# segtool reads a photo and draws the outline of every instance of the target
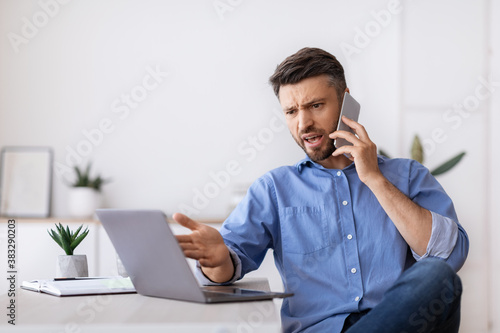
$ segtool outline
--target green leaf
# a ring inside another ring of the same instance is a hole
[[[386,153],[383,149],[379,149],[379,155],[382,155],[388,157],[386,158],[391,158],[389,154]]]
[[[90,181],[90,171],[91,165],[90,161],[87,165],[84,175],[84,179],[83,180],[86,185],[84,186],[89,186],[87,185]]]
[[[80,235],[80,231],[83,229],[83,224],[77,228],[78,229],[74,232],[69,229],[69,226],[64,227],[60,222],[59,224],[55,224],[56,226],[57,232],[53,230],[47,230],[49,234],[60,247],[64,250],[67,255],[73,255],[74,250],[87,235],[89,231],[87,227]]]
[[[67,225],[65,230],[61,224],[61,233],[60,233],[62,241],[62,245],[63,249],[67,255],[72,255],[73,253],[70,246],[71,242],[71,238],[69,228]]]
[[[74,169],[77,176],[77,179],[74,185],[75,186],[82,186],[80,185],[79,185],[82,178],[82,175],[78,167],[76,166],[74,166]]]
[[[71,236],[72,243],[75,239],[76,239],[79,233],[83,226],[83,223]]]
[[[85,174],[88,175],[90,174],[91,164],[91,163],[90,161],[87,165],[86,169]]]
[[[424,163],[424,156],[423,147],[419,138],[418,135],[415,135],[411,150],[411,158],[417,161],[422,164]]]
[[[92,189],[93,188],[98,191],[100,191],[101,186],[103,183],[103,179],[99,176],[93,181],[92,185]]]
[[[63,243],[63,249],[67,256],[68,255],[73,255],[73,252],[71,248],[69,243]]]
[[[456,164],[458,164],[465,154],[465,152],[462,152],[450,159],[433,170],[431,172],[432,175],[435,176],[442,174],[448,171],[453,168]]]
[[[90,176],[90,172],[92,164],[93,163],[89,162],[84,170],[76,166],[73,167],[75,171],[76,175],[76,179],[74,181],[70,186],[77,187],[87,187],[92,188],[100,192],[102,185],[110,181],[105,179],[100,176],[93,178]]]
[[[51,229],[50,232],[48,229],[47,231],[52,238],[58,245],[62,247],[62,245],[60,237],[55,231]]]
[[[79,245],[82,240],[86,237],[89,232],[88,227],[81,235],[72,242],[70,246],[71,246],[72,251]]]

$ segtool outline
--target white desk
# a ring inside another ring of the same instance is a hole
[[[3,310],[1,315],[0,332],[19,332],[82,333],[91,332],[169,332],[182,333],[187,332],[220,333],[281,332],[281,325],[276,304],[272,301],[214,304],[202,304],[142,296],[137,294],[65,297],[57,297],[19,289],[16,293],[16,314],[15,327],[7,323],[10,317],[6,316],[9,299],[6,293],[0,296],[0,305]],[[249,278],[235,284],[244,287],[263,290],[269,290],[267,279]]]

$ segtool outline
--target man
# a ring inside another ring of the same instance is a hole
[[[259,267],[268,249],[273,249],[275,261],[286,290],[296,294],[283,301],[281,314],[284,332],[297,332],[457,332],[459,328],[461,284],[456,273],[465,261],[468,251],[468,237],[458,222],[451,200],[425,167],[412,160],[377,157],[376,147],[361,124],[339,116],[344,92],[348,92],[342,66],[333,55],[317,48],[304,48],[286,59],[278,66],[270,81],[282,107],[290,132],[308,157],[293,166],[284,166],[268,172],[251,186],[246,196],[224,223],[220,231],[198,223],[181,214],[174,214],[175,221],[193,230],[190,235],[178,236],[178,240],[186,256],[197,260],[206,283],[231,283]],[[345,131],[336,131],[338,121],[342,121],[354,130],[356,135]],[[341,137],[353,144],[336,149],[332,141]]]

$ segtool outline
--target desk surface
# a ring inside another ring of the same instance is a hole
[[[278,310],[276,304],[272,301],[213,304],[202,304],[149,297],[136,294],[129,294],[65,297],[58,297],[19,289],[16,293],[16,315],[15,326],[8,324],[9,318],[4,315],[0,325],[0,331],[31,332],[114,332],[211,332],[215,333],[244,332],[280,332],[281,328]],[[243,287],[264,290],[269,290],[267,279],[248,279],[234,284]],[[4,293],[0,298],[0,304],[5,310],[11,299]]]

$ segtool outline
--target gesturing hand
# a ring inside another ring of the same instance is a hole
[[[351,155],[350,159],[354,162],[359,177],[361,181],[369,186],[368,182],[381,176],[382,176],[378,166],[377,153],[376,145],[371,141],[364,127],[357,122],[343,116],[341,120],[347,125],[354,130],[356,135],[346,131],[335,131],[328,136],[332,139],[342,138],[353,144],[352,146],[348,145],[336,149],[332,156],[339,156],[343,154],[349,154]]]
[[[219,232],[215,229],[206,225],[198,223],[184,215],[179,213],[175,213],[172,218],[183,226],[190,229],[192,233],[188,235],[177,235],[176,237],[185,256],[199,261],[205,275],[214,282],[222,283],[230,280],[234,273],[234,266],[228,249],[224,242],[222,237]]]
[[[225,263],[225,262],[229,256],[229,252],[219,232],[215,229],[209,226],[199,223],[180,213],[173,214],[173,219],[181,225],[189,229],[193,232],[188,235],[177,235],[176,237],[186,257],[198,260],[201,266],[208,267],[218,267]]]

